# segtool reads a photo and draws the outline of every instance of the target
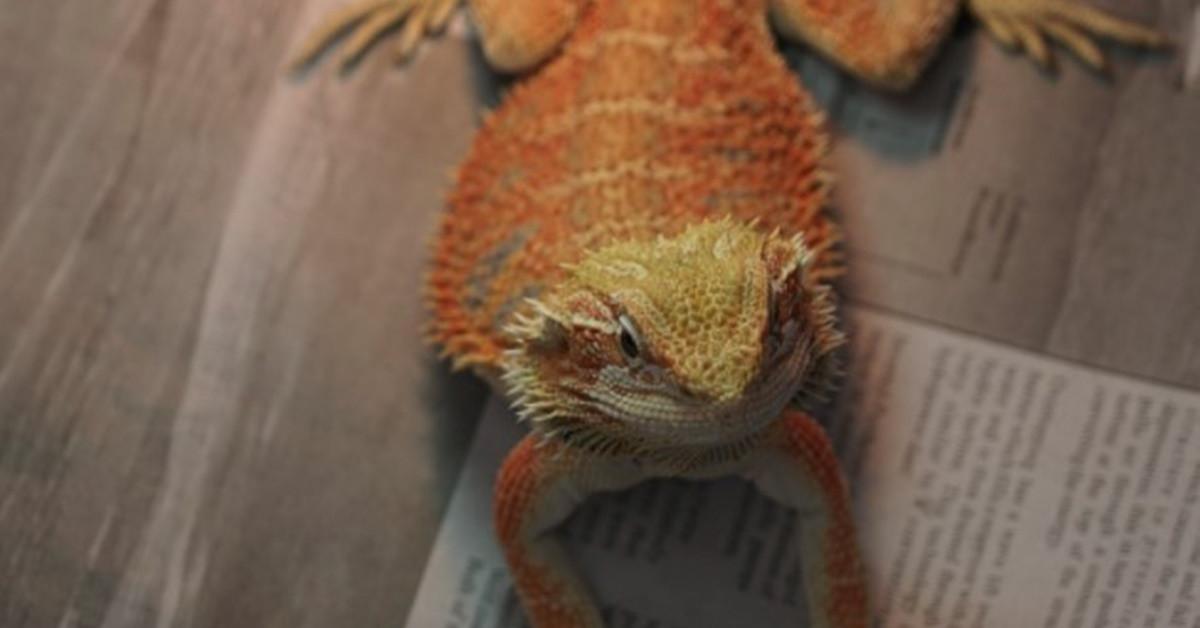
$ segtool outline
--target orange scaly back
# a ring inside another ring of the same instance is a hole
[[[823,166],[828,144],[822,118],[779,56],[765,21],[765,2],[639,0],[635,3],[597,2],[589,3],[561,54],[513,89],[499,109],[487,118],[461,168],[436,241],[427,290],[433,315],[432,335],[458,367],[471,366],[492,372],[508,342],[501,331],[532,298],[563,277],[563,264],[577,262],[586,252],[613,242],[676,234],[690,224],[728,216],[789,234],[802,233],[817,257],[817,272],[826,278],[837,272],[831,249],[838,231],[822,210],[827,200],[828,178]]]

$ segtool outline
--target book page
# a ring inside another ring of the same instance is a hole
[[[1033,626],[1037,627],[1200,626],[1200,395],[1063,361],[876,310],[853,306],[846,314],[855,341],[849,355],[848,385],[828,421],[856,496],[856,507],[873,608],[879,626]],[[769,626],[798,625],[807,615],[795,536],[810,514],[779,507],[738,478],[712,482],[650,481],[628,492],[592,497],[560,530],[614,627]],[[504,627],[525,625],[490,524],[491,485],[505,453],[524,433],[500,400],[493,400],[484,418],[443,523],[407,625],[414,627]]]

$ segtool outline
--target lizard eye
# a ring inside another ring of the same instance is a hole
[[[618,316],[618,324],[620,328],[619,337],[620,348],[626,357],[631,360],[637,360],[641,354],[640,342],[631,320],[625,315]]]

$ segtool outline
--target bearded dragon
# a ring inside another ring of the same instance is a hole
[[[830,140],[821,113],[777,53],[769,21],[786,37],[808,44],[855,76],[884,88],[905,89],[917,78],[961,11],[958,0],[473,0],[469,2],[487,61],[501,71],[526,73],[484,123],[458,173],[433,248],[427,287],[432,336],[457,368],[472,367],[504,391],[532,432],[510,452],[495,482],[494,523],[523,606],[534,627],[600,626],[603,620],[580,575],[573,570],[553,531],[589,493],[624,489],[646,478],[743,476],[780,502],[819,514],[799,533],[811,626],[868,626],[868,602],[848,493],[828,438],[804,409],[807,400],[829,388],[836,372],[835,350],[841,343],[830,282],[841,272],[838,229],[826,211],[831,179],[825,165]],[[1146,47],[1164,44],[1160,34],[1069,0],[967,0],[966,7],[999,41],[1023,49],[1042,65],[1050,64],[1049,36],[1098,69],[1106,65],[1094,35]],[[375,0],[334,15],[299,55],[308,63],[339,33],[351,33],[344,59],[355,61],[380,34],[400,25],[399,56],[408,56],[423,33],[439,28],[456,6],[455,0]]]

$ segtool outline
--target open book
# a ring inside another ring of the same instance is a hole
[[[853,308],[849,317],[856,342],[845,403],[832,425],[857,501],[857,516],[875,611],[885,626],[1195,626],[1200,609],[1200,395],[1049,358],[873,310]],[[806,616],[798,556],[792,542],[806,515],[778,507],[745,482],[730,479],[713,483],[655,480],[626,493],[592,499],[568,521],[562,533],[605,606],[613,627],[786,626]],[[496,399],[484,417],[431,556],[409,623],[413,628],[524,625],[490,523],[491,486],[503,456],[524,430]]]

